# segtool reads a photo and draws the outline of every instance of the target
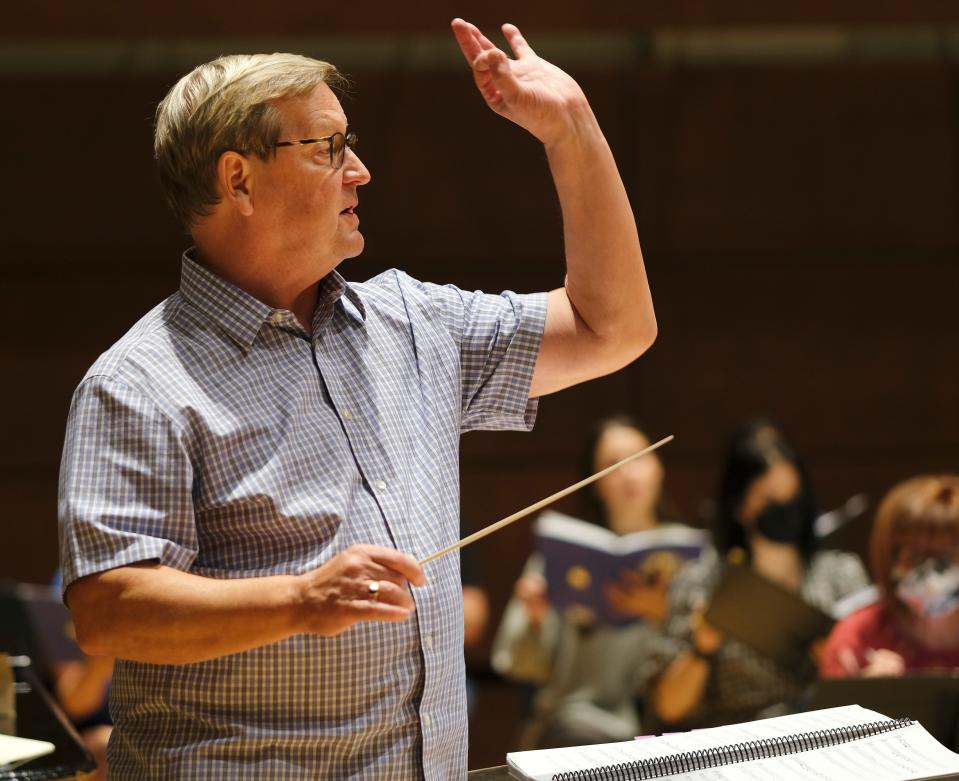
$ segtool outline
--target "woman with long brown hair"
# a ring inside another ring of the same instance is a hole
[[[517,583],[494,642],[492,663],[497,672],[513,680],[538,687],[520,744],[525,748],[547,748],[632,739],[641,728],[635,699],[642,694],[641,682],[649,678],[645,666],[658,667],[676,650],[661,628],[668,602],[668,581],[620,583],[610,588],[606,598],[631,621],[623,625],[603,625],[576,611],[561,611],[549,603],[542,556],[532,555]],[[657,453],[648,454],[598,481],[591,492],[584,493],[582,518],[622,535],[675,525],[676,517],[663,498],[664,469]],[[600,420],[586,448],[583,469],[586,474],[596,472],[650,445],[649,439],[632,418],[620,415]]]

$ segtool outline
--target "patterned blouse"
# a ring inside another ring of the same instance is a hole
[[[742,643],[727,637],[710,661],[711,670],[705,694],[698,709],[682,725],[693,728],[726,724],[785,713],[797,702],[807,681],[796,671],[784,669]],[[867,586],[870,580],[859,558],[853,554],[825,549],[813,555],[805,571],[799,594],[807,602],[829,614],[839,600]],[[671,594],[671,612],[667,627],[668,633],[680,643],[683,652],[691,647],[690,613],[707,607],[722,574],[722,562],[715,550],[711,550],[679,573],[673,583]],[[662,660],[664,664],[656,673],[660,673],[669,660]]]

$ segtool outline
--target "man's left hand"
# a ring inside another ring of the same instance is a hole
[[[501,28],[515,56],[512,60],[484,36],[475,25],[458,18],[451,25],[460,48],[471,67],[476,85],[486,102],[492,110],[526,129],[547,146],[561,141],[573,129],[577,111],[589,109],[586,97],[576,82],[565,72],[536,55],[515,25],[505,23]]]

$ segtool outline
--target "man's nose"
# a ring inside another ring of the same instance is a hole
[[[344,182],[354,185],[360,185],[367,184],[371,179],[371,174],[354,150],[347,148],[344,164],[344,174],[343,178]]]

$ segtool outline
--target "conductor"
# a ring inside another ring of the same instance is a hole
[[[194,245],[182,255],[180,290],[154,308],[94,363],[74,394],[68,421],[60,484],[61,555],[65,592],[85,652],[115,658],[109,776],[118,779],[464,779],[468,767],[459,560],[449,555],[421,570],[416,560],[456,540],[459,525],[458,437],[469,429],[531,429],[539,397],[619,369],[643,353],[655,338],[656,324],[632,211],[609,148],[581,89],[566,73],[537,56],[514,25],[502,26],[514,56],[508,57],[471,24],[456,18],[451,26],[481,95],[492,110],[530,132],[543,144],[561,204],[565,244],[566,284],[547,293],[486,295],[418,281],[395,269],[362,283],[345,281],[339,265],[363,251],[358,194],[371,176],[356,152],[357,136],[335,94],[343,79],[330,64],[293,54],[232,55],[196,67],[173,87],[156,110],[155,154],[167,198]]]

